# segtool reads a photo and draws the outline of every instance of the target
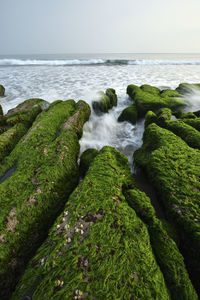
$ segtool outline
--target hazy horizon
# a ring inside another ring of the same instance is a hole
[[[53,0],[35,0],[34,2],[29,0],[1,0],[1,16],[0,20],[1,38],[0,55],[47,54],[66,54],[75,53],[79,54],[98,53],[200,53],[200,24],[199,20],[200,0],[168,0],[167,2],[163,0],[151,0],[138,2],[137,0],[103,0],[99,1],[89,0],[60,0],[56,2]]]

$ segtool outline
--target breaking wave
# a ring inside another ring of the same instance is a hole
[[[32,65],[39,66],[45,65],[48,66],[71,66],[84,65],[82,66],[89,65],[107,65],[105,66],[114,65],[200,65],[200,61],[188,61],[182,60],[184,61],[162,60],[149,60],[145,59],[137,60],[133,60],[123,59],[125,60],[117,59],[90,59],[86,60],[74,59],[67,59],[47,60],[27,59],[29,60],[21,59],[0,59],[0,66],[34,66]]]

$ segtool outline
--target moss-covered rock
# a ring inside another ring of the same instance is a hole
[[[200,116],[200,110],[193,112],[194,115],[199,118]]]
[[[106,95],[109,97],[111,105],[112,106],[110,107],[117,106],[117,96],[115,90],[111,88],[108,88],[106,91]]]
[[[196,148],[200,150],[200,132],[191,126],[185,123],[181,120],[176,120],[174,121],[169,121],[165,123],[165,127],[169,130],[176,134],[176,135],[180,137],[191,147]]]
[[[184,113],[183,110],[179,109],[181,110],[179,110],[175,112],[173,112],[173,114],[176,118],[181,119],[193,119],[197,118],[196,114],[192,112]]]
[[[0,136],[0,163],[2,163],[3,159],[10,153],[20,139],[24,136],[28,129],[24,124],[20,123],[7,130],[6,129],[5,127],[2,127],[2,133]]]
[[[97,95],[96,100],[92,102],[92,106],[96,114],[107,113],[110,108],[112,107],[111,104],[110,99],[104,92],[100,91]]]
[[[3,110],[1,104],[0,107],[0,116],[3,116]]]
[[[147,92],[153,95],[159,95],[160,93],[160,89],[156,87],[146,84],[142,85],[141,84],[140,89],[141,89],[145,92]]]
[[[44,239],[50,226],[61,211],[68,196],[77,184],[79,176],[77,161],[79,150],[78,136],[82,130],[80,124],[83,124],[83,119],[88,120],[90,110],[88,104],[83,105],[82,101],[77,104],[72,100],[58,103],[39,115],[33,125],[25,136],[20,141],[11,153],[0,167],[0,178],[11,168],[15,165],[16,167],[12,175],[0,184],[0,205],[1,209],[0,222],[0,290],[1,299],[7,299],[24,268],[26,263],[40,244]],[[76,113],[81,110],[79,123]],[[72,115],[76,115],[73,120],[77,124],[75,129],[72,119]],[[82,110],[86,111],[83,118]]]
[[[90,165],[95,157],[98,155],[99,151],[95,149],[91,148],[86,150],[82,153],[82,154],[80,158],[80,168],[79,166],[80,174],[81,176],[85,176],[86,173],[89,168]]]
[[[171,97],[167,96],[163,97],[158,94],[155,92],[144,91],[144,90],[134,85],[129,85],[127,88],[127,92],[129,95],[134,101],[135,102],[139,117],[143,117],[146,113],[147,111],[151,110],[155,112],[156,112],[159,108],[166,107],[173,109],[186,105],[183,99],[175,97]]]
[[[200,89],[200,85],[199,83],[197,84],[181,83],[180,83],[178,87],[176,88],[176,92],[177,90],[180,94],[184,94],[189,92],[194,89]]]
[[[0,126],[2,126],[4,134],[0,136],[0,164],[6,156],[11,152],[22,136],[26,133],[38,114],[46,107],[50,104],[42,99],[28,99],[14,108],[8,111],[7,115],[0,115]]]
[[[124,109],[118,118],[119,123],[120,122],[125,121],[131,122],[129,123],[135,124],[137,120],[137,115],[138,115],[136,106],[137,105],[133,104],[128,107]]]
[[[157,122],[157,116],[154,112],[150,111],[148,111],[145,116],[145,124],[144,122],[145,129],[149,124]]]
[[[199,178],[200,158],[200,151],[190,147],[180,138],[168,130],[161,128],[155,124],[151,124],[145,130],[143,138],[143,146],[134,153],[134,159],[137,164],[145,169],[150,180],[156,189],[169,217],[176,225],[179,231],[180,236],[182,240],[182,247],[190,274],[196,289],[200,292],[199,288],[200,266],[200,213],[199,209],[200,201],[200,182]],[[190,121],[195,121],[196,119],[190,119]]]
[[[147,226],[150,236],[151,244],[158,263],[164,276],[166,282],[171,294],[171,298],[175,300],[180,299],[198,299],[198,297],[191,282],[187,271],[185,266],[183,257],[179,251],[176,244],[172,238],[170,237],[162,223],[156,216],[155,211],[152,205],[150,199],[146,195],[146,194],[136,189],[126,191],[126,198],[131,207],[135,210],[137,214],[144,222]]]
[[[3,85],[0,85],[0,97],[4,96],[5,92],[5,89]]]
[[[160,125],[165,124],[165,122],[170,120],[172,116],[172,113],[170,109],[168,108],[161,108],[157,113],[157,123]]]
[[[127,93],[130,97],[131,98],[133,99],[135,94],[141,90],[138,86],[131,84],[132,85],[128,85],[127,88]]]
[[[110,147],[104,147],[92,162],[86,176],[71,195],[62,214],[57,219],[50,231],[48,237],[29,264],[17,287],[12,299],[30,298],[35,299],[124,299],[171,299],[162,274],[153,254],[146,225],[137,217],[135,212],[128,206],[123,195],[122,190],[127,187],[131,175],[127,158]]]
[[[197,130],[200,131],[200,118],[191,119],[187,119],[183,118],[182,121],[187,124],[193,127]]]
[[[177,90],[173,90],[167,89],[166,90],[162,90],[160,93],[160,96],[165,98],[166,97],[180,97],[181,95]]]
[[[29,127],[33,122],[38,114],[43,110],[49,106],[49,103],[44,100],[35,98],[31,99],[26,100],[17,106],[17,107],[10,110],[8,112],[5,116],[6,120],[6,123],[10,126],[12,126],[18,123],[22,123]]]
[[[6,128],[2,126],[0,126],[0,135],[6,131]],[[0,136],[0,141],[1,141],[1,137]],[[1,143],[1,142],[0,142],[0,143]]]

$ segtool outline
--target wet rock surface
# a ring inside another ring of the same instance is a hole
[[[77,184],[79,175],[77,161],[79,150],[78,135],[81,136],[82,128],[85,121],[89,118],[90,110],[89,106],[82,101],[81,105],[72,100],[68,100],[51,106],[48,110],[39,115],[27,134],[17,145],[12,152],[0,166],[0,177],[5,175],[15,162],[16,166],[14,173],[0,184],[0,204],[1,208],[0,225],[0,233],[1,237],[0,248],[0,255],[1,299],[8,298],[19,276],[23,271],[26,263],[36,249],[46,236],[48,229],[62,208],[68,196]],[[62,128],[63,124],[71,117],[79,113],[79,119],[75,118],[70,121],[71,128]],[[57,128],[60,128],[60,135],[56,137]]]
[[[142,183],[138,188],[126,157],[115,149],[107,146],[98,151],[94,149],[87,149],[80,158],[80,166],[78,166],[79,142],[83,132],[83,125],[89,118],[91,110],[87,102],[70,100],[64,101],[58,100],[50,104],[41,99],[29,99],[4,115],[0,113],[0,147],[4,145],[6,152],[1,147],[0,174],[0,299],[7,299],[143,299],[182,299],[187,300],[198,299],[196,290],[199,294],[200,258],[199,253],[200,213],[200,149],[200,115],[199,111],[184,112],[185,101],[184,94],[193,89],[199,88],[199,84],[180,84],[176,90],[162,89],[145,84],[141,86],[129,85],[127,91],[134,103],[123,111],[122,115],[128,112],[123,120],[137,124],[140,118],[145,117],[145,128],[142,147],[134,152],[134,162],[138,168],[143,170],[157,200],[149,198],[142,190]],[[98,115],[109,112],[110,108],[117,105],[117,96],[114,89],[108,88],[105,93],[101,92],[96,105]],[[14,137],[21,132],[21,136]]]

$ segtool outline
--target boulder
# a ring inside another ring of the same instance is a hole
[[[5,94],[5,89],[3,85],[0,85],[0,97],[3,97]]]
[[[62,212],[53,225],[46,240],[38,250],[31,260],[14,293],[12,299],[34,298],[43,299],[109,299],[160,299],[166,300],[171,298],[162,273],[157,263],[151,247],[148,231],[146,226],[128,205],[122,192],[132,183],[132,179],[127,158],[111,147],[104,147],[93,160],[85,177],[71,195]]]
[[[186,104],[182,98],[178,97],[172,97],[167,95],[165,96],[161,96],[161,94],[158,94],[158,90],[157,88],[153,89],[155,87],[148,86],[148,88],[140,88],[134,85],[129,85],[127,88],[127,92],[130,97],[131,97],[135,104],[138,112],[138,117],[142,117],[149,111],[147,110],[151,110],[154,112],[161,108],[166,107],[173,109],[186,105]]]
[[[143,168],[146,172],[150,181],[155,188],[169,218],[176,226],[181,239],[181,248],[192,280],[196,290],[200,293],[199,285],[200,269],[200,254],[199,250],[200,246],[200,213],[199,209],[200,201],[200,184],[199,177],[200,155],[200,151],[190,147],[178,136],[166,129],[160,127],[155,124],[150,124],[145,130],[143,138],[143,145],[139,150],[135,151],[134,156],[135,163]],[[196,121],[196,119],[190,119],[190,121]]]
[[[82,153],[82,154],[80,158],[80,168],[79,166],[80,174],[81,176],[85,176],[86,173],[89,168],[90,165],[95,157],[98,155],[99,151],[95,149],[91,148],[86,150]]]
[[[174,240],[170,235],[172,230],[169,230],[170,234],[166,231],[165,227],[169,228],[169,225],[165,226],[166,222],[164,223],[156,217],[155,211],[151,203],[151,200],[147,197],[145,193],[135,188],[127,191],[126,194],[126,198],[131,207],[135,210],[137,214],[146,225],[148,229],[150,237],[151,244],[157,261],[163,274],[171,295],[171,298],[175,300],[180,299],[199,299],[190,280],[186,267],[184,263],[184,259],[179,250]]]
[[[199,83],[195,84],[184,83],[180,83],[178,87],[176,88],[176,92],[177,90],[180,94],[184,94],[189,92],[195,89],[200,89],[200,85]]]
[[[109,97],[112,108],[114,106],[117,106],[117,96],[115,90],[111,88],[108,88],[106,91],[106,95]]]
[[[49,103],[45,100],[36,98],[32,98],[32,99],[25,100],[25,101],[21,103],[16,107],[8,111],[9,112],[5,115],[6,121],[6,123],[10,126],[12,126],[18,123],[22,123],[29,127],[33,122],[38,114],[48,107]]]
[[[153,123],[156,123],[157,121],[157,116],[154,112],[150,111],[148,111],[145,116],[145,124],[144,122],[145,129],[149,124]]]
[[[60,213],[68,197],[78,182],[79,178],[77,159],[79,152],[79,147],[78,136],[81,135],[83,123],[89,118],[90,110],[89,105],[81,101],[77,103],[72,100],[67,100],[53,105],[46,111],[39,115],[26,135],[20,141],[11,153],[0,167],[0,175],[1,179],[15,164],[14,172],[0,184],[0,205],[1,209],[0,226],[0,295],[1,299],[8,299],[19,277],[23,272],[26,264],[46,236],[49,228]],[[80,119],[76,118],[79,114]]]
[[[118,118],[119,123],[120,122],[125,121],[131,122],[129,123],[135,124],[137,120],[137,115],[138,115],[136,106],[137,105],[133,104],[128,107],[124,109]]]

